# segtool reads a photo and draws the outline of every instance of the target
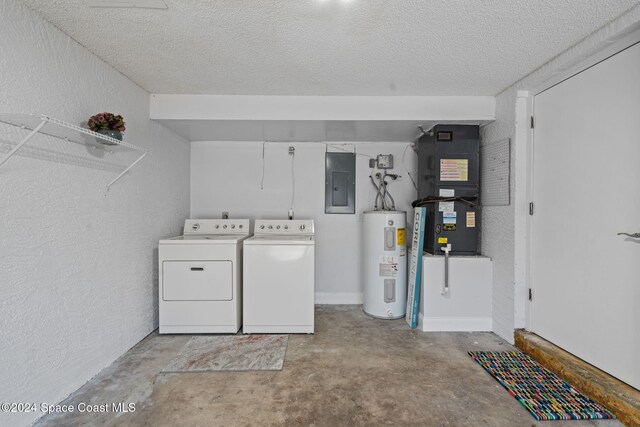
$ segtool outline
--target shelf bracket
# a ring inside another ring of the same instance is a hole
[[[25,144],[35,135],[39,132],[44,125],[49,121],[47,120],[42,120],[40,124],[33,129],[28,135],[9,152],[0,162],[0,166],[6,162]]]
[[[150,152],[146,151],[128,167],[113,180],[107,185],[107,190],[109,190],[112,185],[116,182],[123,176],[139,162]]]

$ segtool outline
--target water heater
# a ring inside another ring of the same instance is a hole
[[[406,312],[407,273],[406,236],[406,213],[402,211],[379,211],[364,212],[363,241],[363,279],[364,301],[363,308],[365,313],[375,318],[395,319],[404,317]]]

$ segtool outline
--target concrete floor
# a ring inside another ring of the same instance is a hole
[[[254,372],[160,373],[188,340],[189,336],[151,334],[101,373],[65,400],[64,404],[110,404],[114,402],[135,403],[135,413],[89,413],[55,414],[39,419],[38,426],[98,425],[153,426],[371,426],[394,425],[433,426],[572,426],[621,426],[618,421],[568,421],[538,422],[488,374],[466,354],[470,350],[513,350],[511,346],[492,333],[426,333],[409,329],[403,320],[390,321],[371,319],[363,314],[360,306],[316,306],[316,334],[290,336],[283,370]]]

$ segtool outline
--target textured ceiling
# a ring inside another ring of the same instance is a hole
[[[29,6],[90,50],[151,93],[274,95],[494,95],[638,3],[640,0],[270,0],[257,1],[221,0],[165,0],[168,10],[88,8],[82,0],[22,0]]]

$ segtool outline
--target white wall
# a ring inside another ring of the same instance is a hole
[[[492,307],[494,332],[508,340],[513,340],[514,318],[514,213],[514,186],[511,184],[511,204],[507,206],[486,206],[482,208],[482,224],[481,243],[482,253],[493,260],[493,298]],[[513,137],[515,129],[515,96],[507,96],[503,94],[497,97],[496,110],[496,122],[481,128],[481,137],[484,143],[491,143],[506,138],[512,138],[511,162],[513,166],[515,159],[515,152],[520,149],[515,144]],[[512,183],[515,176],[514,169],[512,166],[510,179]]]
[[[511,164],[511,205],[503,207],[483,207],[482,244],[482,254],[492,258],[494,267],[493,278],[493,314],[494,332],[513,343],[513,328],[524,328],[526,324],[526,314],[528,310],[526,295],[527,242],[528,188],[529,183],[527,175],[528,153],[528,122],[526,102],[519,91],[532,90],[603,49],[622,37],[636,30],[640,23],[640,6],[636,6],[620,17],[561,54],[498,95],[496,101],[496,121],[481,128],[481,137],[486,142],[496,141],[508,137],[512,137]],[[520,117],[516,116],[516,102],[521,112]]]
[[[264,184],[261,190],[262,164],[262,142],[191,142],[191,216],[195,218],[219,218],[224,210],[236,218],[286,218],[291,201],[291,159],[288,153],[288,146],[295,146],[295,194],[294,209],[296,219],[311,218],[315,220],[316,230],[316,303],[362,303],[362,294],[360,268],[360,232],[363,211],[373,209],[375,191],[369,180],[370,171],[368,164],[369,156],[380,154],[394,154],[394,172],[403,176],[400,180],[389,185],[390,192],[395,199],[397,209],[408,211],[408,221],[412,216],[411,202],[416,199],[416,192],[402,165],[402,155],[408,143],[359,143],[342,146],[336,143],[332,143],[340,148],[356,152],[356,214],[324,214],[324,167],[326,146],[322,143],[266,143]],[[405,161],[408,170],[415,176],[416,156],[410,147],[406,152]],[[329,151],[340,151],[330,147]]]
[[[0,394],[3,402],[36,402],[57,403],[79,387],[154,329],[157,324],[157,239],[179,233],[188,211],[189,189],[189,144],[149,120],[149,95],[126,78],[17,1],[1,1],[0,6],[0,112],[22,112],[44,114],[77,124],[96,112],[110,111],[122,114],[127,122],[126,140],[151,149],[154,153],[105,193],[106,184],[122,169],[112,164],[124,164],[132,159],[131,154],[101,156],[89,153],[84,146],[39,136],[29,149],[0,167],[0,351]],[[13,127],[2,125],[0,129],[0,155],[4,155],[23,132]],[[0,414],[0,425],[26,425],[42,413]]]

